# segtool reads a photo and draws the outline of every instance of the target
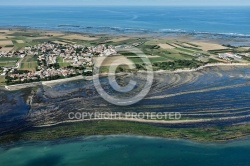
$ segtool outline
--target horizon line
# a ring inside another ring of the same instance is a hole
[[[250,4],[246,5],[32,5],[20,4],[18,5],[1,5],[0,7],[250,7]]]

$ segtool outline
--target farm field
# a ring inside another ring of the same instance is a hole
[[[21,63],[21,65],[20,69],[22,70],[35,71],[37,66],[37,62],[36,58],[32,55],[28,55],[24,57]]]
[[[20,58],[5,57],[1,57],[0,60],[0,67],[10,67],[15,66],[17,62]]]

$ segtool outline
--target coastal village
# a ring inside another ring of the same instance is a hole
[[[68,78],[81,75],[86,76],[93,76],[94,66],[99,66],[101,73],[107,73],[110,65],[115,61],[119,61],[125,64],[136,64],[136,70],[145,70],[145,66],[138,56],[128,51],[122,51],[136,48],[145,54],[152,64],[154,71],[163,70],[169,70],[167,71],[196,69],[204,65],[221,63],[225,64],[238,63],[249,63],[250,59],[250,47],[247,45],[235,47],[229,44],[224,45],[214,41],[205,41],[199,40],[195,41],[187,39],[180,39],[162,38],[158,37],[154,38],[144,37],[120,36],[97,35],[85,34],[79,34],[56,32],[47,32],[32,30],[0,30],[0,85],[9,85],[54,80]],[[119,71],[127,71],[126,66],[119,67]],[[105,63],[103,60],[105,56]]]
[[[25,83],[37,81],[42,81],[53,80],[61,78],[65,78],[80,75],[92,76],[93,60],[93,56],[108,56],[116,53],[115,49],[111,46],[107,46],[103,44],[95,47],[84,47],[80,45],[74,44],[66,44],[66,45],[49,42],[45,42],[31,47],[26,47],[22,50],[9,52],[0,52],[0,58],[20,58],[14,66],[3,67],[1,75],[6,77],[6,83],[8,84]],[[30,56],[34,57],[38,65],[35,71],[23,70],[19,70],[22,61],[26,56]],[[60,63],[65,65],[63,67]]]

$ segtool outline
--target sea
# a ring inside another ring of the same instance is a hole
[[[0,27],[17,27],[32,28],[69,31],[77,32],[98,33],[113,33],[118,34],[122,33],[163,34],[187,34],[212,34],[230,36],[243,36],[250,37],[250,7],[125,7],[117,7],[111,6],[98,7],[94,6],[82,7],[39,7],[33,6],[25,7],[15,6],[17,7],[0,6]]]
[[[54,141],[32,142],[20,142],[15,144],[0,148],[0,165],[3,166],[35,166],[42,166],[46,165],[51,166],[79,165],[94,166],[168,166],[172,165],[177,166],[239,166],[248,166],[250,162],[249,153],[250,155],[250,140],[240,140],[229,143],[211,144],[198,143],[185,140],[169,140],[160,138],[156,138],[137,136],[125,136],[102,136],[82,137],[71,139],[66,139]]]
[[[125,34],[142,34],[165,35],[173,34],[208,35],[224,37],[233,37],[250,38],[250,7],[107,7],[96,7],[92,6],[86,7],[14,7],[0,6],[0,28],[21,28],[66,31],[88,33]],[[19,166],[40,165],[59,165],[114,166],[122,165],[139,166],[155,165],[160,166],[166,166],[171,165],[180,166],[184,165],[223,166],[233,165],[242,166],[250,165],[250,139],[238,140],[237,141],[218,144],[193,142],[186,140],[173,140],[157,138],[134,136],[92,136],[59,140],[30,142],[28,141],[17,142],[10,145],[0,145],[0,165],[3,166],[21,165]],[[249,94],[249,87],[245,85],[242,91],[235,89],[235,93],[245,95],[246,99]],[[244,103],[238,102],[248,109],[247,102]],[[229,94],[228,98],[234,100],[238,100]],[[220,106],[232,105],[235,103],[231,102]],[[222,94],[230,93],[230,91],[226,90]],[[215,102],[213,106],[221,103]],[[202,100],[208,99],[205,96]],[[208,103],[206,106],[211,107]],[[212,98],[212,94],[208,95]],[[177,109],[182,107],[172,108]]]

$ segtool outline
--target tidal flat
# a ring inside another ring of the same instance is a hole
[[[224,66],[222,67],[209,67],[199,71],[179,73],[156,73],[154,83],[150,92],[147,97],[135,105],[124,107],[119,107],[108,103],[99,96],[94,87],[92,80],[77,80],[62,83],[54,84],[50,86],[40,85],[36,87],[13,91],[1,90],[1,142],[10,142],[14,140],[43,140],[54,139],[84,135],[93,135],[128,134],[158,136],[168,138],[182,138],[205,142],[227,141],[241,138],[249,136],[249,94],[250,68],[246,66]],[[68,118],[68,113],[73,111],[92,112],[104,111],[111,112],[148,112],[149,109],[154,112],[178,112],[182,114],[182,118],[176,123],[156,123],[144,122],[144,123],[120,121],[88,121],[64,123]],[[105,76],[101,80],[106,90],[111,94],[116,95],[111,89]],[[143,81],[143,73],[138,73],[138,82]],[[49,125],[46,127],[36,127],[41,125]],[[198,122],[192,120],[205,120]],[[187,124],[186,119],[191,120]]]

